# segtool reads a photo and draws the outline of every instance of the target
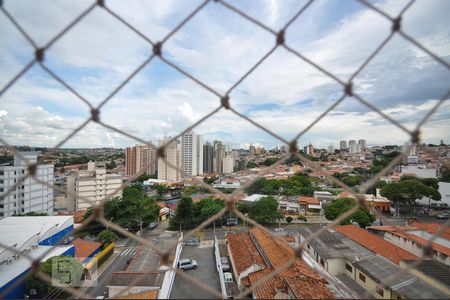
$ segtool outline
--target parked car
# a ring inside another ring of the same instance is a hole
[[[229,226],[233,226],[238,225],[238,219],[236,218],[228,218],[226,222],[226,225]]]
[[[187,259],[180,259],[178,263],[178,268],[183,271],[186,270],[192,269],[196,269],[198,265],[196,261],[195,260]]]
[[[148,225],[148,229],[151,230],[157,227],[158,226],[158,222],[153,222]]]
[[[445,214],[440,214],[436,216],[436,218],[441,219],[449,219],[450,215],[447,213],[443,213]]]
[[[274,231],[277,232],[283,232],[284,230],[284,228],[275,228]]]
[[[225,272],[224,275],[224,281],[227,282],[233,282],[233,278],[231,273],[229,272]]]
[[[225,271],[229,271],[230,269],[230,267],[229,262],[227,257],[221,257],[222,270]]]

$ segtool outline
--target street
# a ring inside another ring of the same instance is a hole
[[[221,293],[220,287],[219,276],[215,264],[213,243],[209,243],[205,240],[199,246],[184,246],[181,254],[181,258],[189,258],[197,261],[198,265],[197,269],[193,269],[185,271],[188,274],[205,284]],[[180,276],[176,276],[175,279],[170,297],[172,299],[207,299],[216,298],[216,296],[207,291],[204,290]],[[206,244],[208,245],[206,247],[202,246]]]

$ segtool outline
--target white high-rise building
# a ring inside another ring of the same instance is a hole
[[[32,212],[46,213],[52,216],[53,212],[53,180],[54,166],[50,164],[38,165],[35,176],[41,181],[47,182],[50,186],[40,184],[31,177],[27,178],[6,196],[5,194],[17,184],[28,172],[27,162],[22,160],[16,155],[14,158],[14,165],[10,166],[0,166],[0,218],[12,216],[14,214],[20,214]],[[38,152],[21,152],[20,154],[26,158],[29,164],[33,164],[37,163]]]
[[[330,154],[334,154],[335,150],[334,145],[333,146],[332,144],[328,146],[328,153]]]
[[[165,156],[166,162],[161,158],[158,159],[158,179],[171,181],[176,182],[181,180],[181,173],[179,170],[181,167],[181,152],[179,148],[176,140],[175,140],[166,145],[165,150]],[[166,141],[170,139],[171,138],[167,138]],[[161,146],[162,144],[165,142],[161,142]]]
[[[197,174],[199,175],[203,174],[203,169],[204,171],[203,164],[203,154],[204,156],[203,149],[203,136],[199,135],[196,135],[196,156],[197,156],[196,160],[197,162],[196,166]]]
[[[360,150],[362,151],[366,149],[367,149],[367,144],[365,139],[360,139],[358,142],[359,147],[360,145]]]
[[[224,174],[228,174],[233,173],[234,169],[234,164],[235,160],[233,156],[229,155],[228,155],[224,158],[223,159],[223,172]]]
[[[112,197],[122,197],[122,183],[123,177],[118,174],[107,174],[105,164],[101,162],[88,162],[88,166],[87,170],[80,170],[74,174],[67,177],[67,204],[69,212],[76,211],[85,210],[94,205],[98,205],[104,201]]]
[[[197,135],[191,130],[183,134],[181,141],[181,147],[182,167],[184,174],[185,178],[198,175],[203,174],[203,138],[201,135]]]
[[[350,140],[349,143],[349,152],[350,154],[354,154],[359,152],[358,146],[359,146],[356,142],[355,140]]]
[[[340,150],[347,150],[347,142],[345,140],[341,140],[340,143]]]

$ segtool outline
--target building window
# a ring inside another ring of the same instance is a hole
[[[384,291],[381,287],[377,285],[376,288],[376,290],[377,294],[381,296],[382,298],[384,295]]]
[[[346,264],[346,270],[349,270],[347,271],[352,272],[353,270],[352,266],[351,266],[348,264]]]
[[[4,208],[4,205],[2,204],[0,204],[0,208]]]
[[[14,171],[14,175],[17,175],[17,173],[18,172]]]
[[[320,264],[323,266],[325,266],[325,263],[323,259],[320,259]]]
[[[4,171],[0,171],[0,175],[4,175]]]
[[[22,174],[26,173],[25,172],[25,170],[22,170]]]
[[[22,197],[24,197],[24,193],[22,193]]]
[[[4,181],[5,180],[0,180],[0,184],[1,182],[3,185]]]
[[[365,282],[365,278],[366,280],[365,276],[361,273],[359,273],[359,279],[363,282]]]
[[[5,190],[2,188],[0,188],[0,192],[3,192]]]
[[[24,186],[23,184],[21,188],[24,190]]]

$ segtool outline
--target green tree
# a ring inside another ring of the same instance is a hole
[[[170,219],[169,226],[172,230],[178,230],[181,224],[182,229],[189,229],[193,227],[195,223],[193,203],[192,198],[188,197],[183,197],[178,203],[176,211],[174,217]]]
[[[283,217],[278,211],[278,203],[273,197],[269,196],[268,197],[264,197],[257,201],[252,204],[248,213],[249,217],[251,218],[260,224],[265,225],[273,225],[278,219]]]
[[[124,188],[122,198],[118,198],[118,197],[107,200],[104,204],[105,214],[105,219],[113,219],[113,222],[125,228],[129,228],[135,231],[139,230],[140,226],[147,226],[148,224],[157,220],[159,216],[160,207],[158,206],[153,198],[146,196],[141,186],[137,185],[132,185],[132,186]]]
[[[209,198],[204,198],[199,201],[199,202],[195,204],[195,210],[196,212],[195,216],[199,225],[202,221],[203,222],[217,213],[224,207],[224,202],[221,200]]]
[[[105,247],[113,242],[117,241],[118,237],[118,235],[114,232],[110,230],[104,230],[98,234],[96,238],[96,241],[102,243],[103,247]]]
[[[344,213],[348,211],[353,208],[356,204],[355,199],[351,198],[342,198],[334,201],[325,207],[324,214],[325,212],[325,217],[329,220],[334,220]],[[340,224],[343,225],[350,224],[354,222],[358,222],[359,226],[364,228],[367,226],[371,225],[374,220],[374,218],[367,209],[363,208],[359,208],[356,212],[349,217],[343,220]]]
[[[396,209],[396,215],[399,216],[399,206],[404,205],[408,207],[413,207],[417,199],[422,199],[424,196],[437,201],[441,200],[441,196],[439,192],[433,187],[434,183],[431,181],[425,181],[430,185],[426,185],[422,180],[414,177],[407,177],[397,182],[392,182],[384,186],[381,190],[381,195],[387,198],[393,202]]]
[[[59,282],[63,284],[67,284],[73,286],[79,286],[81,282],[83,270],[84,269],[81,263],[76,260],[75,258],[66,256],[55,256],[45,261],[40,267],[40,271],[41,271]],[[45,281],[44,281],[34,273],[28,277],[26,284],[27,290],[35,289],[39,298],[45,298],[45,296],[54,291],[56,287]],[[60,271],[53,274],[52,271],[57,267]]]
[[[193,186],[188,186],[184,187],[183,192],[183,196],[186,197],[190,196],[194,194],[199,194],[210,193],[210,190],[201,186],[195,185],[191,185]]]
[[[249,169],[256,168],[257,166],[258,165],[254,162],[250,161],[246,164],[246,168]]]
[[[294,219],[290,216],[289,216],[287,217],[286,218],[286,222],[290,224],[293,220]]]
[[[117,165],[114,160],[111,160],[109,164],[108,162],[106,165],[106,169],[111,170],[109,169],[113,169],[117,167]]]

